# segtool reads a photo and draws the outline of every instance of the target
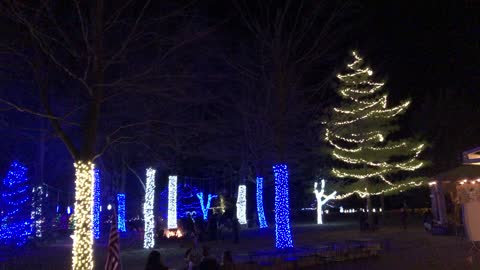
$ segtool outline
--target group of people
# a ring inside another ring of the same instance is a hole
[[[196,219],[189,214],[184,218],[180,220],[180,226],[187,237],[195,238],[199,242],[207,241],[224,240],[224,234],[227,229],[231,229],[234,243],[239,243],[239,235],[240,225],[237,218],[232,218],[224,214],[211,213],[206,223],[201,217]]]
[[[233,261],[232,255],[230,251],[225,251],[223,254],[221,265],[214,256],[211,255],[209,246],[204,246],[201,251],[195,243],[194,246],[186,251],[185,256],[185,270],[235,270],[235,265]],[[160,252],[154,249],[149,255],[145,269],[146,270],[168,270],[169,268],[163,263]]]

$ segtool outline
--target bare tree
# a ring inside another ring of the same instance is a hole
[[[317,80],[313,85],[306,74],[320,62],[327,65],[335,56],[332,49],[339,45],[343,38],[341,34],[346,28],[339,26],[343,18],[345,5],[339,5],[326,1],[258,1],[253,5],[247,1],[239,0],[234,2],[246,26],[255,38],[252,64],[246,65],[231,64],[250,84],[241,90],[244,101],[238,110],[242,118],[244,135],[242,142],[249,158],[256,159],[257,168],[261,161],[273,162],[273,164],[287,164],[304,156],[314,148],[310,139],[312,118],[319,113],[323,102],[322,98],[325,93],[325,83],[330,80],[332,73],[328,72],[317,74]],[[277,241],[277,248],[292,247],[292,236],[288,233],[283,236],[283,241]],[[283,181],[281,176],[275,181],[277,194],[288,194],[288,186],[278,181]],[[276,230],[287,232],[291,231],[287,222],[277,222]],[[289,205],[281,204],[278,212],[290,213]],[[276,219],[285,218],[276,215]]]
[[[142,114],[143,104],[148,100],[158,102],[173,95],[171,90],[152,86],[162,78],[156,72],[161,64],[177,50],[209,32],[195,33],[180,42],[172,42],[165,34],[168,28],[162,24],[183,14],[191,2],[184,6],[165,7],[167,13],[163,15],[153,14],[154,6],[160,4],[150,0],[140,2],[130,1],[75,1],[63,2],[45,0],[33,3],[11,0],[0,3],[2,18],[9,23],[13,31],[7,34],[0,44],[1,54],[20,62],[22,73],[31,78],[32,82],[29,89],[24,89],[20,100],[11,100],[3,97],[0,102],[21,112],[48,119],[56,134],[64,144],[75,162],[76,174],[75,237],[73,251],[73,269],[93,269],[92,240],[90,236],[92,193],[91,189],[93,164],[111,145],[135,139],[135,129],[153,123],[169,125],[159,118],[145,119]],[[124,110],[133,105],[137,111]],[[6,97],[14,96],[3,89]]]

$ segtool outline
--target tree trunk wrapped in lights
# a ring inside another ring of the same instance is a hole
[[[317,188],[318,184],[316,181],[314,184],[314,193],[316,197],[317,203],[317,224],[323,224],[323,220],[322,216],[323,212],[322,208],[324,204],[326,204],[329,200],[334,198],[337,192],[335,191],[329,195],[328,196],[324,195],[325,185],[325,180],[321,179],[321,188],[319,192]]]
[[[117,196],[117,227],[119,232],[126,232],[126,197],[125,193],[118,193]]]
[[[329,119],[323,122],[326,126],[324,139],[331,147],[331,157],[339,161],[332,170],[332,174],[336,177],[344,180],[341,190],[344,195],[338,195],[335,199],[342,199],[357,194],[362,197],[385,194],[412,188],[423,184],[423,178],[409,179],[398,181],[388,180],[387,176],[404,171],[414,171],[425,165],[424,161],[418,160],[419,155],[425,148],[425,144],[412,139],[392,140],[389,135],[398,129],[393,123],[400,114],[404,113],[410,104],[410,101],[404,101],[395,107],[387,107],[387,93],[382,93],[384,83],[374,82],[371,77],[373,73],[369,67],[365,67],[362,59],[357,53],[353,52],[354,61],[347,65],[348,73],[336,75],[341,82],[337,92],[343,100],[341,106],[333,108]]]
[[[256,180],[256,194],[257,212],[259,224],[260,229],[261,228],[266,228],[268,227],[267,222],[265,216],[263,202],[263,177],[257,177]]]
[[[289,203],[288,170],[287,165],[280,164],[278,165],[274,165],[273,168],[275,180],[275,228],[276,244],[276,248],[279,249],[293,248],[293,242],[290,227],[290,214]]]
[[[177,227],[177,176],[169,176],[168,195],[168,212],[167,221],[168,229],[176,229]]]
[[[98,168],[94,170],[94,192],[93,213],[93,232],[95,240],[100,238],[100,208],[101,204],[100,199],[100,172]]]
[[[148,168],[146,174],[147,178],[146,183],[146,190],[144,206],[143,213],[144,211],[144,220],[145,224],[144,233],[144,248],[147,249],[153,248],[155,244],[154,237],[154,216],[153,212],[154,204],[155,180],[155,175],[156,171],[152,168]]]
[[[74,163],[76,176],[75,187],[74,223],[75,227],[73,241],[73,269],[93,269],[93,232],[92,234],[93,223],[92,214],[94,197],[93,193],[94,179],[94,164],[89,161],[78,161]]]
[[[246,211],[246,185],[239,185],[236,206],[236,216],[239,222],[239,224],[243,225],[247,224]]]

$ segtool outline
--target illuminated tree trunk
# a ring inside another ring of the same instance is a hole
[[[247,224],[246,211],[246,185],[239,185],[236,206],[236,216],[240,224],[243,225]]]
[[[154,239],[154,228],[155,226],[153,210],[154,208],[154,199],[155,179],[155,175],[156,171],[150,167],[147,171],[146,190],[144,206],[143,213],[144,211],[144,220],[145,224],[144,233],[144,248],[147,249],[153,248],[155,244]]]
[[[261,228],[266,228],[268,227],[265,216],[263,204],[263,177],[257,177],[256,180],[256,194],[257,212],[259,224],[260,229]]]
[[[316,197],[317,203],[317,224],[323,224],[323,217],[322,219],[323,212],[322,208],[324,204],[326,204],[329,200],[334,198],[336,194],[336,191],[327,196],[324,195],[325,182],[322,178],[321,183],[321,189],[319,192],[317,188],[318,184],[319,183],[315,182],[314,187],[314,193]]]
[[[289,197],[289,191],[288,170],[287,165],[281,164],[273,166],[275,181],[275,228],[276,244],[276,248],[279,249],[293,248],[293,242],[290,227],[290,220]]]
[[[75,225],[73,247],[73,269],[76,270],[93,269],[93,236],[92,232],[93,224],[92,215],[93,206],[94,164],[90,161],[77,161],[74,163],[76,176],[75,187],[74,223]]]
[[[167,221],[168,229],[176,229],[177,227],[177,177],[176,175],[174,176],[169,176],[168,195],[168,217]]]
[[[100,238],[100,208],[101,204],[100,199],[100,181],[101,181],[100,177],[100,173],[99,169],[94,169],[94,189],[93,216],[93,232],[95,240]]]

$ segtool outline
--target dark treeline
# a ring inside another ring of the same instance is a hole
[[[69,192],[73,192],[73,161],[80,158],[93,158],[102,171],[111,194],[126,189],[141,197],[143,193],[140,181],[147,166],[153,166],[164,172],[201,177],[227,178],[234,183],[252,180],[256,174],[270,177],[272,163],[287,162],[292,169],[291,181],[302,185],[292,185],[293,194],[304,192],[318,173],[328,175],[329,161],[321,150],[323,144],[319,119],[335,101],[336,75],[344,65],[351,49],[358,49],[382,79],[394,100],[412,97],[413,105],[400,122],[404,135],[422,137],[431,143],[425,158],[433,162],[423,173],[431,174],[458,165],[460,152],[477,144],[479,107],[472,102],[478,99],[479,45],[477,7],[460,3],[411,2],[357,1],[211,1],[139,1],[130,4],[126,1],[101,1],[102,7],[94,6],[92,1],[68,2],[48,1],[39,5],[8,1],[1,5],[0,76],[0,128],[2,133],[0,165],[2,176],[11,160],[19,159],[30,167],[30,176],[37,183],[44,182]]]

